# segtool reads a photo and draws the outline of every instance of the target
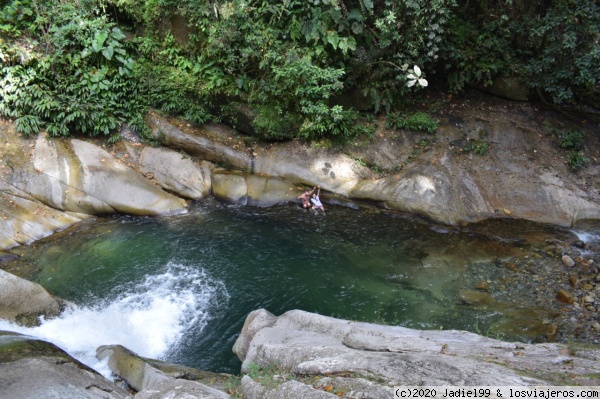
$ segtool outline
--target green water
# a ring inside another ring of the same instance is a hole
[[[189,214],[170,218],[148,218],[126,217],[94,220],[32,249],[41,271],[36,280],[54,294],[84,306],[93,307],[98,303],[125,297],[137,286],[147,285],[148,276],[180,275],[191,274],[159,292],[159,296],[178,295],[194,280],[205,299],[195,303],[192,313],[202,313],[201,323],[194,320],[160,358],[206,370],[237,373],[240,364],[231,349],[248,313],[255,309],[264,308],[277,315],[293,308],[353,320],[384,323],[424,329],[483,329],[502,316],[494,309],[478,309],[462,304],[456,295],[465,284],[462,272],[470,265],[513,255],[522,251],[523,239],[512,241],[480,233],[465,233],[400,216],[329,206],[327,215],[313,215],[293,205],[263,209],[228,205],[208,200],[194,205]],[[152,329],[161,329],[160,320],[153,320]]]

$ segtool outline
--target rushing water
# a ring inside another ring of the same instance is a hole
[[[40,327],[26,329],[0,322],[0,329],[16,330],[52,341],[94,368],[103,368],[94,359],[96,346],[108,344],[121,344],[141,355],[219,372],[239,372],[239,362],[231,350],[247,314],[257,308],[264,308],[278,315],[292,308],[349,319],[431,329],[448,328],[482,330],[500,317],[495,309],[478,309],[464,305],[457,298],[457,292],[465,286],[463,272],[468,265],[522,254],[530,239],[541,241],[548,233],[535,226],[530,228],[509,226],[514,239],[473,232],[467,234],[404,217],[328,206],[328,215],[314,215],[293,205],[265,209],[227,205],[208,200],[193,206],[190,214],[168,218],[121,217],[95,220],[32,247],[28,256],[35,261],[41,270],[36,280],[52,293],[77,304],[60,318],[43,322]],[[499,231],[500,227],[493,225],[486,230]]]

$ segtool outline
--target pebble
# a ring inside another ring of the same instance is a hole
[[[568,267],[571,267],[575,265],[575,261],[569,256],[567,255],[563,255],[562,258],[563,263]]]
[[[559,290],[556,295],[556,299],[561,302],[564,303],[571,304],[575,302],[575,300],[572,294],[565,290]]]

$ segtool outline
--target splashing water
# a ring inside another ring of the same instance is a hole
[[[178,264],[169,263],[164,273],[145,276],[142,282],[133,282],[114,288],[111,299],[103,299],[90,306],[74,306],[66,311],[58,318],[47,320],[41,320],[41,326],[29,328],[0,320],[0,330],[14,331],[54,343],[85,364],[95,369],[105,376],[109,376],[110,372],[105,365],[97,360],[95,356],[97,346],[119,344],[124,346],[141,356],[159,359],[164,358],[190,330],[202,330],[211,317],[212,310],[227,303],[229,296],[223,283],[210,277],[204,270]]]

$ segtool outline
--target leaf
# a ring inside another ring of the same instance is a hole
[[[416,80],[410,80],[407,82],[407,86],[410,87],[414,86],[416,82]]]
[[[114,39],[119,40],[126,38],[126,36],[119,28],[115,27],[112,30],[111,35]]]
[[[92,47],[95,53],[100,52],[108,36],[109,35],[105,32],[97,32],[93,41],[92,42]]]
[[[111,60],[114,53],[114,47],[110,46],[108,46],[102,50],[102,53],[106,59]]]
[[[414,72],[417,78],[420,77],[421,73],[421,70],[420,69],[416,64],[413,69]]]
[[[363,0],[361,1],[363,5],[367,10],[370,13],[372,13],[374,8],[373,1],[371,0]]]
[[[420,78],[422,79],[418,79],[418,82],[421,87],[427,87],[428,85],[428,84],[427,80]]]

